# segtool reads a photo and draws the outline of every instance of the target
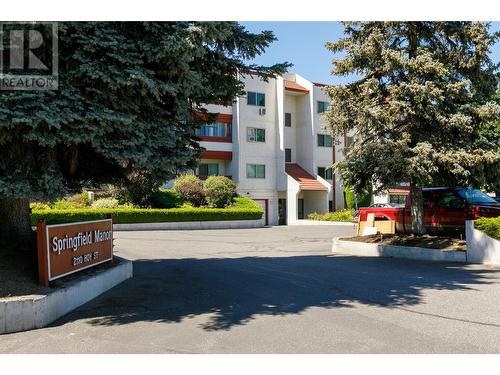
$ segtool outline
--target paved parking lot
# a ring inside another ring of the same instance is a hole
[[[123,283],[44,329],[0,336],[0,352],[5,353],[500,353],[500,268],[389,259],[330,255],[332,236],[351,235],[352,229],[345,226],[291,226],[269,228],[237,230],[116,232],[117,255],[133,260],[135,277]]]

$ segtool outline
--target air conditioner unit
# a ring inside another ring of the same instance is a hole
[[[259,115],[265,115],[266,113],[266,109],[264,108],[259,108]]]
[[[256,141],[255,136],[249,136],[248,139],[249,140],[247,141],[254,142]]]

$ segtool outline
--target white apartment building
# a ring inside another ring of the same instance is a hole
[[[321,114],[327,110],[329,98],[322,90],[322,85],[311,82],[296,74],[285,75],[265,82],[256,75],[243,77],[246,95],[238,98],[231,106],[206,105],[207,111],[220,114],[215,124],[206,124],[200,129],[201,145],[205,149],[196,172],[201,178],[211,175],[224,175],[230,177],[237,185],[238,194],[255,199],[265,210],[265,222],[270,225],[293,223],[313,212],[321,213],[344,208],[343,188],[339,179],[330,168],[334,162],[342,157],[348,137],[342,137],[333,141],[325,127],[326,121]]]

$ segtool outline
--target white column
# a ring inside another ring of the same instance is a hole
[[[298,196],[300,189],[300,185],[291,177],[287,175],[287,224],[290,225],[295,223],[298,219]]]

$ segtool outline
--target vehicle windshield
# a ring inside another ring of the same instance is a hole
[[[500,205],[497,201],[490,197],[486,194],[479,190],[473,189],[459,189],[458,194],[463,198],[470,204],[481,204],[496,205]]]

